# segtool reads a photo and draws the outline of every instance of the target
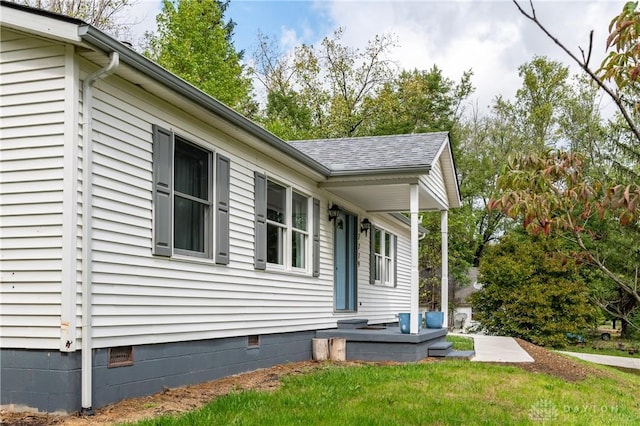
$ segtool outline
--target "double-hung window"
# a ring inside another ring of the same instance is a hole
[[[291,187],[267,178],[263,174],[255,172],[255,203],[256,213],[255,242],[256,248],[255,265],[256,269],[267,269],[268,264],[276,270],[307,272],[311,270],[316,277],[319,272],[319,200],[313,199]],[[313,221],[310,214],[313,213]]]
[[[371,246],[371,276],[370,283],[390,286],[397,286],[397,266],[396,262],[397,256],[397,236],[379,228],[372,227]]]
[[[309,204],[309,198],[292,190],[291,217],[291,264],[292,268],[307,269],[307,259],[309,235],[309,222],[308,218]]]
[[[211,171],[211,162],[212,153],[198,147],[176,136],[174,148],[174,192],[173,196],[174,208],[174,251],[178,253],[198,255],[208,257],[211,237],[212,180]]]
[[[281,265],[287,269],[298,270],[306,270],[308,265],[307,254],[309,250],[307,250],[309,229],[308,212],[310,208],[310,198],[297,192],[290,187],[283,186],[268,179],[267,184],[267,264]]]
[[[287,222],[287,188],[269,180],[267,183],[267,263],[281,265],[285,266],[286,248],[286,242],[288,229]]]
[[[207,258],[215,257],[216,263],[228,264],[229,257],[228,226],[229,202],[230,164],[227,158],[218,154],[215,158],[215,168],[213,152],[158,126],[153,126],[153,133],[154,223],[154,236],[153,253],[162,256],[184,255]]]

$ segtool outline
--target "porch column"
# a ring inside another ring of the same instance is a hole
[[[419,332],[417,319],[419,314],[419,248],[418,221],[419,199],[418,184],[410,185],[410,209],[411,231],[410,245],[411,259],[411,281],[410,304],[410,334],[416,334]]]
[[[441,253],[442,257],[441,272],[441,309],[444,315],[443,326],[448,328],[448,297],[449,293],[448,284],[448,210],[441,211]]]

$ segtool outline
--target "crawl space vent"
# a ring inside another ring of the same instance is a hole
[[[127,366],[133,365],[133,350],[132,346],[125,346],[119,347],[109,348],[108,357],[108,368],[116,367]]]

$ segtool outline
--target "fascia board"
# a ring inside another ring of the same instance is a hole
[[[0,26],[59,41],[75,44],[79,44],[82,41],[77,32],[78,25],[81,21],[73,19],[60,19],[56,16],[47,14],[39,14],[23,8],[15,8],[3,2],[1,7],[0,20]]]
[[[391,175],[428,175],[431,169],[431,166],[420,165],[418,166],[395,168],[362,169],[350,170],[331,170],[330,177],[368,176]]]

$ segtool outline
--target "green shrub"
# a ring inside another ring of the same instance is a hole
[[[480,280],[484,285],[483,289],[473,295],[474,317],[488,333],[519,337],[539,345],[558,347],[564,346],[567,342],[567,333],[577,333],[590,325],[596,311],[588,300],[588,289],[581,277],[575,260],[557,255],[561,242],[557,239],[542,236],[534,237],[515,232],[502,237],[500,243],[489,248],[483,257],[480,266]]]

